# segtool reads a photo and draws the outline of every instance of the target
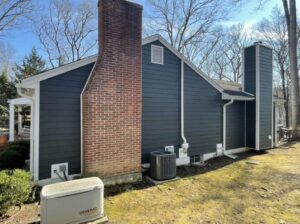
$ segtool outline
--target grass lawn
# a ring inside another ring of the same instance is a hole
[[[127,185],[105,188],[105,211],[111,223],[124,224],[143,223],[163,224],[172,223],[189,223],[193,224],[202,223],[239,224],[256,223],[284,223],[289,224],[300,223],[300,142],[287,148],[272,149],[266,152],[249,152],[240,154],[238,159],[234,160],[224,157],[208,161],[206,166],[201,168],[189,167],[182,167],[178,169],[178,173],[181,178],[176,181],[157,186],[144,182],[131,185]],[[6,223],[31,223],[38,219],[39,209],[36,204],[26,204],[20,208],[14,207],[9,212],[10,218],[0,221]],[[249,164],[248,161],[257,161],[259,164]]]
[[[127,185],[107,190],[105,204],[105,211],[111,223],[201,223],[291,223],[300,223],[300,142],[287,148],[274,149],[260,154],[252,152],[244,153],[236,162],[226,158],[220,158],[209,161],[205,168],[197,168],[187,167],[179,169],[179,174],[182,178],[176,181],[157,186],[150,186],[145,183],[134,185]],[[248,164],[252,160],[258,161],[258,164]]]

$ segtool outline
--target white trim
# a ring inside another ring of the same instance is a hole
[[[243,48],[242,53],[242,90],[244,93],[245,89],[245,48]]]
[[[256,119],[255,127],[256,131],[255,132],[255,150],[260,150],[260,126],[259,128],[260,120],[260,45],[258,44],[256,45],[255,46],[256,62],[255,67],[256,65],[256,89],[255,87],[256,95],[256,112],[255,121]]]
[[[34,137],[34,166],[34,171],[33,173],[34,181],[37,181],[39,178],[39,136],[40,118],[40,82],[37,82],[35,85],[35,99],[33,104],[34,114],[33,121],[34,129],[33,127]]]
[[[50,184],[61,182],[62,182],[59,178],[55,179],[47,178],[48,179],[36,180],[35,183],[40,186],[44,186]],[[73,180],[75,176],[76,177],[81,176],[81,174],[71,174],[73,175],[69,175],[67,176],[68,180]]]
[[[22,80],[22,87],[25,88],[32,88],[36,82],[39,82],[49,78],[51,78],[61,74],[75,69],[93,62],[96,62],[98,55],[94,55],[74,62],[54,69],[41,73],[39,75],[28,78],[29,79]],[[221,93],[225,90],[218,84],[213,80],[208,77],[205,73],[198,68],[191,62],[179,52],[172,46],[162,37],[157,34],[152,36],[147,37],[142,40],[142,45],[143,45],[154,42],[154,41],[158,41],[162,44],[179,58],[182,58],[185,63],[200,76],[216,89]]]
[[[238,96],[230,95],[226,93],[222,93],[222,100],[229,100],[233,99],[239,101],[251,101],[255,100],[255,97],[253,96]]]
[[[32,175],[34,172],[34,138],[33,140],[34,136],[34,129],[33,124],[34,124],[33,120],[34,114],[33,104],[34,104],[33,100],[31,100],[30,107],[31,120],[30,121],[30,171]]]
[[[33,87],[34,84],[43,80],[51,78],[66,72],[73,70],[91,63],[95,62],[97,58],[97,55],[94,55],[71,63],[69,64],[64,65],[60,67],[52,69],[53,70],[46,71],[35,76],[22,80],[22,87],[25,88]]]
[[[164,47],[157,45],[151,44],[151,63],[155,64],[164,65]],[[154,52],[155,48],[158,49],[162,50],[161,51],[161,55],[162,61],[160,64],[160,62],[156,62],[154,59]]]
[[[274,107],[274,103],[273,88],[274,88],[273,84],[274,86],[273,81],[273,52],[271,49],[272,58],[271,62],[272,68],[272,74],[271,72],[272,78],[272,103],[271,107],[272,111],[272,129],[271,134],[272,138],[271,140],[272,142],[271,147],[274,148],[274,111],[276,108]]]
[[[84,171],[83,170],[83,165],[84,161],[83,156],[83,102],[82,98],[83,94],[85,91],[89,82],[94,71],[97,64],[98,63],[95,63],[90,73],[88,78],[80,95],[80,131],[81,137],[80,135],[81,141],[81,175],[82,175]]]
[[[9,142],[13,142],[14,140],[15,122],[14,119],[15,118],[14,113],[15,112],[14,109],[14,104],[10,104],[9,107]]]
[[[169,50],[179,58],[181,58],[184,62],[185,63],[200,76],[216,89],[221,93],[225,90],[218,84],[213,80],[211,79],[206,75],[190,61],[179,52],[172,46],[161,36],[157,34],[144,38],[142,41],[142,45],[148,44],[153,42],[156,41],[160,41],[161,45],[162,44]]]
[[[29,105],[31,104],[31,100],[27,98],[23,97],[21,98],[17,98],[8,100],[9,105],[10,104],[17,105]]]
[[[233,105],[234,99],[231,99],[230,101],[223,105],[223,154],[225,153],[226,149],[226,124],[227,126],[226,117],[227,117],[226,114],[226,110],[227,106],[231,105],[232,103]]]

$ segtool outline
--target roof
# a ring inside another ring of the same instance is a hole
[[[22,79],[21,86],[24,88],[34,88],[34,84],[41,81],[54,77],[61,74],[75,69],[89,64],[95,62],[97,59],[98,55],[94,55],[85,58],[68,64],[55,68],[48,70],[38,74],[38,75],[33,76],[23,80]],[[19,87],[20,87],[20,85],[16,86]]]
[[[215,80],[215,82],[216,82],[225,90],[242,90],[242,85],[239,83],[230,81],[222,80]]]
[[[8,103],[12,105],[29,105],[31,104],[31,100],[30,100],[27,98],[14,98],[16,99],[12,99],[8,100]]]
[[[246,101],[253,100],[255,99],[254,95],[244,91],[242,91],[242,85],[239,83],[230,81],[220,80],[215,80],[224,90],[222,94],[222,99],[227,100],[233,99],[238,100],[242,100]]]
[[[186,65],[187,65],[212,86],[222,94],[223,92],[228,97],[232,96],[237,97],[236,94],[229,93],[225,93],[225,90],[237,90],[233,86],[238,84],[231,85],[227,84],[223,81],[216,81],[210,78],[202,71],[198,68],[188,59],[167,42],[161,35],[156,34],[142,39],[142,45],[146,45],[155,41],[158,41],[178,57],[182,59]],[[22,80],[22,84],[17,87],[30,88],[34,88],[35,83],[54,77],[61,74],[75,69],[94,62],[97,60],[98,55],[94,55],[56,68],[43,72],[38,75]],[[241,101],[243,97],[248,97],[247,93],[238,96]],[[239,91],[242,92],[242,90]],[[231,86],[233,87],[228,87]]]

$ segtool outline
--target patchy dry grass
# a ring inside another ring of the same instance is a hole
[[[210,166],[203,168],[182,168],[179,173],[182,178],[176,181],[157,186],[149,186],[145,183],[134,186],[126,186],[122,188],[118,188],[116,192],[108,191],[105,202],[105,211],[111,223],[216,223],[300,223],[300,144],[294,144],[288,149],[275,149],[262,154],[247,153],[241,156],[239,161],[231,163],[226,158],[218,159],[209,162]],[[259,161],[259,164],[248,164],[247,160],[254,160]]]

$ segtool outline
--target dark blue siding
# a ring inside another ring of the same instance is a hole
[[[251,47],[246,48],[244,54],[245,54],[244,75],[244,85],[245,91],[255,95],[256,93],[256,53],[255,46],[251,46]],[[255,148],[255,116],[256,118],[255,111],[255,101],[251,101],[246,103],[246,146],[250,148]]]
[[[272,50],[263,46],[260,46],[260,52],[259,50],[260,60],[260,116],[259,120],[260,120],[259,132],[260,138],[259,144],[260,149],[267,149],[272,147],[272,140],[268,137],[272,137]]]
[[[142,162],[144,163],[149,162],[149,155],[150,151],[163,150],[165,146],[174,145],[177,150],[180,143],[181,143],[180,136],[180,59],[165,47],[164,50],[164,65],[155,64],[151,63],[151,44],[162,45],[157,41],[143,46],[142,59],[143,62],[142,67],[142,82],[143,86],[142,91],[143,96],[142,99]]]
[[[216,151],[216,144],[222,143],[222,105],[221,94],[213,87],[193,70],[189,67],[185,65],[185,83],[184,87],[185,91],[185,133],[187,140],[190,144],[189,152],[189,156],[199,155]]]
[[[81,157],[80,150],[81,146],[80,135],[80,95],[84,85],[91,71],[93,63],[74,70],[73,70],[61,75],[40,82],[40,119],[39,168],[39,179],[51,178],[51,164],[67,162],[69,163],[69,174],[75,174],[80,173],[80,167]]]
[[[149,162],[149,152],[156,150],[164,150],[164,146],[174,145],[176,153],[182,142],[180,134],[180,104],[181,100],[180,95],[181,91],[180,87],[181,79],[181,60],[165,47],[164,50],[164,65],[151,64],[151,44],[143,45],[143,84],[142,145],[142,163]],[[185,75],[185,135],[190,145],[189,152],[189,156],[198,155],[216,151],[216,144],[222,143],[222,105],[221,94],[212,86],[186,64],[184,69]],[[163,46],[159,41],[151,43]]]
[[[227,107],[226,116],[227,116],[226,125],[226,148],[227,150],[245,147],[245,102],[241,101],[237,101]]]

